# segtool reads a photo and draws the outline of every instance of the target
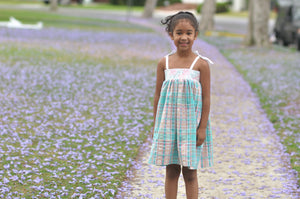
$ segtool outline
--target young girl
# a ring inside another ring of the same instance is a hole
[[[213,63],[207,58],[202,56],[197,52],[192,52],[192,46],[198,35],[198,24],[197,20],[191,12],[180,12],[161,21],[166,26],[166,30],[176,47],[176,51],[169,54],[160,60],[157,67],[157,73],[156,88],[154,100],[154,119],[153,140],[149,163],[162,166],[166,166],[165,193],[167,199],[177,198],[178,179],[182,170],[185,183],[187,199],[198,199],[198,191],[197,170],[199,162],[202,167],[212,166],[213,159],[212,148],[212,136],[210,128],[209,116],[210,106],[210,71],[208,62]]]

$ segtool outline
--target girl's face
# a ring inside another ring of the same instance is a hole
[[[191,24],[189,20],[185,19],[180,19],[175,27],[173,31],[173,33],[169,33],[170,36],[174,43],[177,48],[177,50],[182,51],[191,50],[193,45],[194,41],[197,37],[198,32],[196,32],[194,27]]]

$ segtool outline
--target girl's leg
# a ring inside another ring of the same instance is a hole
[[[183,175],[185,183],[186,191],[186,193],[187,199],[197,199],[198,197],[198,185],[197,174],[197,170],[192,170],[187,167],[183,167],[182,170]]]
[[[165,191],[166,199],[176,199],[177,195],[178,183],[178,179],[180,175],[181,170],[181,166],[180,165],[172,164],[166,166],[166,172],[165,187]]]

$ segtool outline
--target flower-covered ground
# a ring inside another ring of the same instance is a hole
[[[146,137],[152,123],[152,99],[154,91],[156,66],[158,58],[167,52],[168,43],[156,33],[134,26],[121,31],[110,31],[110,22],[104,31],[100,28],[93,30],[66,29],[60,28],[46,28],[39,31],[0,28],[0,110],[0,186],[0,198],[103,198],[110,198],[116,194],[117,189],[126,176],[127,171]]]
[[[112,198],[125,178],[131,175],[129,168],[136,157],[139,148],[144,141],[152,123],[152,102],[155,80],[155,67],[159,58],[170,50],[170,43],[163,37],[147,29],[124,23],[100,20],[77,20],[70,23],[70,19],[62,17],[53,21],[53,16],[48,16],[44,19],[57,28],[46,28],[40,31],[28,30],[0,29],[0,110],[0,180],[0,198],[107,198]],[[227,39],[205,38],[209,42],[213,43],[226,54],[250,83],[261,99],[261,103],[274,125],[282,134],[287,150],[291,154],[293,167],[299,170],[299,111],[299,54],[279,48],[259,50],[255,48],[245,49],[239,45],[240,41]],[[22,16],[32,16],[32,12],[17,12]],[[71,23],[72,29],[61,28]],[[156,185],[163,188],[163,183],[159,181]],[[54,21],[63,20],[59,25]],[[233,195],[232,190],[225,191]],[[1,11],[0,17],[5,13]],[[241,134],[235,130],[236,135]]]
[[[275,45],[268,48],[259,48],[255,47],[245,48],[242,44],[242,40],[237,38],[213,37],[204,37],[205,40],[216,45],[225,56],[230,60],[249,83],[254,91],[260,99],[260,103],[266,112],[270,121],[271,121],[281,136],[281,141],[286,147],[286,151],[290,154],[292,167],[298,172],[298,176],[300,177],[300,64],[299,53],[291,48],[288,49]]]
[[[228,60],[220,53],[219,49],[200,40],[194,41],[194,49],[199,50],[200,54],[209,57],[214,63],[211,67],[212,92],[211,93],[211,124],[213,135],[213,149],[214,165],[210,168],[198,169],[197,172],[199,187],[199,198],[204,199],[210,198],[219,199],[231,198],[256,199],[274,198],[299,199],[300,190],[297,184],[297,173],[291,167],[290,160],[291,156],[287,152],[278,135],[278,130],[276,130],[261,107],[258,99],[251,89],[250,85],[244,80],[242,76]],[[138,161],[134,165],[134,176],[123,185],[118,193],[117,198],[164,198],[164,184],[165,168],[148,164],[148,158],[150,154],[151,140],[147,144],[143,145]],[[184,180],[180,176],[178,190],[178,198],[182,199],[186,198]],[[220,39],[212,38],[219,42]]]

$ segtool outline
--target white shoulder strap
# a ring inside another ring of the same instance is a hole
[[[169,56],[170,55],[175,53],[175,50],[173,50],[173,51],[165,56],[166,60],[166,69],[169,69],[169,58],[168,60]]]
[[[165,56],[166,60],[166,69],[169,69],[168,64],[168,62],[169,54]]]
[[[193,68],[195,64],[198,60],[200,57],[201,56],[197,56],[194,60],[192,64],[191,65],[190,69],[194,69]]]
[[[214,64],[210,59],[204,56],[200,55],[198,51],[195,51],[196,54],[201,58],[207,61],[208,62],[210,63],[208,64]]]

